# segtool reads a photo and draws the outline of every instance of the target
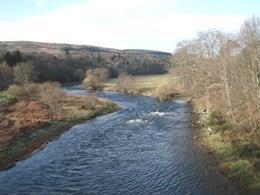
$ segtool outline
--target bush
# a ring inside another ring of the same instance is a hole
[[[256,155],[257,153],[258,151],[259,153],[259,148],[256,144],[252,143],[247,143],[245,144],[239,145],[238,148],[239,152],[239,156],[243,158],[246,157],[252,157]]]
[[[224,133],[224,131],[229,130],[233,129],[232,128],[232,125],[230,123],[226,122],[223,123],[218,125],[213,126],[214,131],[218,133]]]
[[[222,112],[216,111],[211,111],[207,118],[207,125],[211,126],[220,125],[224,124],[225,122],[225,121],[221,113]]]
[[[98,101],[96,97],[87,96],[89,97],[84,97],[82,104],[80,108],[86,110],[94,110],[95,106],[96,108],[97,102]]]
[[[60,84],[56,82],[44,82],[46,83],[38,84],[38,93],[34,95],[34,97],[38,97],[41,102],[49,106],[49,107],[56,115],[60,116],[62,111],[62,109],[60,103],[61,99],[63,98],[65,94],[60,88]]]
[[[38,77],[38,71],[37,73],[34,69],[34,64],[31,62],[27,62],[25,63],[21,63],[17,64],[14,68],[14,78],[16,83],[22,85],[27,85],[33,81],[35,81]]]
[[[60,100],[64,97],[65,93],[60,89],[60,84],[56,82],[44,82],[46,83],[38,84],[32,83],[28,85],[27,85],[26,89],[24,86],[14,85],[10,86],[6,92],[7,95],[11,97],[15,98],[19,100],[37,100],[48,106],[56,116],[60,117],[63,111],[61,107]]]
[[[169,82],[164,82],[160,84],[156,87],[156,89],[154,93],[155,97],[156,97],[160,99],[167,100],[167,99],[171,99],[173,98],[175,94],[174,95],[174,90],[172,86]]]
[[[255,157],[260,159],[260,149],[259,149],[255,151],[254,154]]]
[[[126,73],[121,73],[117,79],[116,83],[117,81],[118,90],[123,92],[125,93],[129,93],[134,90],[135,90],[135,82],[134,78]]]
[[[12,70],[9,66],[8,67],[6,63],[2,63],[1,65],[0,63],[0,91],[3,90],[4,90],[13,83],[13,75]]]
[[[0,103],[6,102],[8,99],[8,98],[4,93],[0,92]]]
[[[35,94],[37,90],[37,86],[35,84],[31,84],[29,85],[25,88],[24,86],[16,85],[11,85],[6,92],[6,94],[10,96],[19,100],[30,99],[31,99],[31,97]]]
[[[86,72],[86,77],[83,82],[84,86],[88,89],[94,90],[101,89],[103,86],[103,82],[109,78],[109,70],[105,68],[98,68],[94,69],[91,69]]]

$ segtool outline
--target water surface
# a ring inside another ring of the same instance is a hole
[[[20,162],[12,169],[0,172],[0,194],[210,194],[235,194],[232,187],[223,179],[217,169],[212,165],[212,161],[195,146],[193,139],[193,130],[191,126],[191,108],[184,101],[160,102],[148,97],[133,97],[117,93],[95,92],[97,96],[112,100],[120,105],[122,109],[118,112],[96,118],[86,123],[75,126],[56,140],[50,142],[47,147],[25,160]],[[66,91],[73,95],[83,95],[87,93],[79,86],[66,87]]]

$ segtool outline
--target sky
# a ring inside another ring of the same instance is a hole
[[[253,16],[260,16],[260,0],[0,0],[0,41],[31,41],[48,42],[92,45],[122,49],[146,49],[173,52],[178,42],[187,39],[194,38],[198,32],[213,29],[217,29],[227,33],[237,33],[245,20]]]

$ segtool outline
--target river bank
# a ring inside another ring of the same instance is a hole
[[[129,76],[125,76],[127,77],[120,79],[122,80],[114,79],[110,79],[106,82],[105,82],[103,87],[103,91],[114,92],[118,92],[136,96],[140,95],[143,96],[153,97],[161,101],[173,100],[178,99],[182,99],[188,102],[192,100],[191,99],[187,97],[185,97],[174,88],[172,86],[176,84],[178,82],[178,78],[169,73],[166,74],[156,75]]]
[[[86,193],[95,194],[136,194],[140,193],[159,194],[225,194],[229,195],[237,194],[235,190],[221,175],[212,164],[211,158],[196,146],[193,140],[194,132],[191,125],[192,117],[192,111],[190,105],[181,100],[171,101],[159,101],[154,98],[139,96],[131,96],[120,93],[94,91],[87,94],[115,102],[121,107],[120,111],[94,119],[86,123],[76,125],[57,139],[51,142],[42,150],[8,170],[0,172],[0,193],[11,193],[67,193],[82,194]],[[86,92],[82,86],[66,87],[67,93],[74,96],[83,96]]]
[[[206,152],[211,154],[215,157],[216,161],[216,165],[223,175],[238,189],[241,194],[250,194],[255,195],[260,193],[260,179],[259,175],[260,167],[260,157],[259,153],[260,149],[257,145],[253,144],[247,137],[246,132],[242,134],[236,131],[234,131],[234,127],[216,111],[207,112],[198,102],[197,100],[193,100],[191,103],[196,116],[197,130],[197,135],[193,138],[198,146],[203,148]]]
[[[58,104],[63,108],[59,111],[62,113],[66,113],[61,116],[57,116],[51,111],[49,107],[38,101],[33,100],[19,101],[13,100],[1,104],[1,108],[0,112],[1,116],[0,120],[1,130],[0,162],[0,169],[7,169],[15,165],[15,163],[30,156],[33,152],[42,148],[51,140],[58,137],[69,128],[98,116],[104,115],[118,110],[119,108],[116,104],[106,100],[94,98],[65,96]]]
[[[195,124],[197,131],[194,140],[199,147],[206,151],[206,153],[213,155],[216,160],[215,164],[224,176],[243,194],[260,194],[260,174],[259,176],[260,168],[260,148],[256,145],[251,143],[251,141],[246,138],[246,131],[242,136],[241,132],[234,131],[233,127],[230,124],[227,119],[222,118],[217,111],[210,111],[205,109],[204,106],[199,104],[199,100],[193,99],[180,93],[172,93],[170,89],[165,88],[161,94],[156,93],[157,87],[154,85],[144,88],[136,87],[133,89],[129,88],[125,91],[119,88],[117,82],[111,82],[105,85],[104,91],[117,91],[126,93],[132,95],[139,95],[155,97],[162,101],[167,100],[183,99],[192,106],[194,114],[194,119],[193,123]],[[145,83],[149,83],[149,78],[144,82]],[[173,78],[173,83],[178,80]],[[159,86],[159,82],[156,82],[157,86]],[[165,81],[161,78],[162,83]],[[177,89],[172,91],[178,91]]]

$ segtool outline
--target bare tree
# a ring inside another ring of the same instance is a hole
[[[259,19],[253,18],[246,22],[241,31],[239,38],[214,30],[200,33],[196,39],[188,41],[184,41],[179,44],[172,58],[174,71],[179,78],[183,92],[198,99],[201,105],[205,105],[208,110],[219,110],[236,126],[242,128],[243,124],[247,124],[247,128],[251,128],[255,131],[259,126],[260,115],[259,72],[259,42]]]
[[[117,79],[117,85],[120,91],[121,89],[121,91],[126,93],[130,90],[134,90],[135,88],[135,82],[133,77],[124,72],[122,73],[120,73],[119,77]]]
[[[83,83],[88,89],[92,89],[96,90],[97,89],[101,89],[103,86],[103,82],[109,78],[109,70],[105,68],[98,68],[94,69],[91,69],[86,72],[86,77],[83,82]]]
[[[28,92],[28,86],[31,82],[36,80],[38,76],[38,71],[37,73],[34,69],[34,65],[32,63],[28,62],[29,63],[20,63],[15,66],[14,71],[14,78],[16,83],[23,86]]]

